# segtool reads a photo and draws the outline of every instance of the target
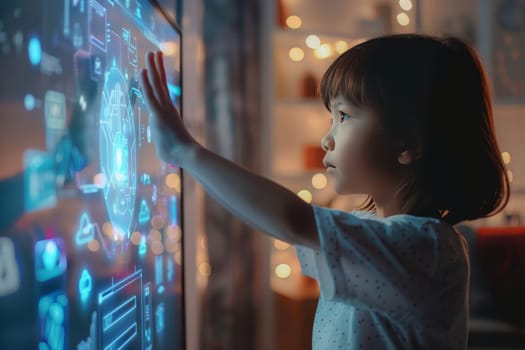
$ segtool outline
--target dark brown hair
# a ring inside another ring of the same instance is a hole
[[[487,78],[478,54],[468,45],[459,39],[450,37],[442,38],[411,34],[401,34],[375,38],[355,46],[336,59],[324,74],[320,86],[320,95],[325,106],[329,111],[331,100],[340,95],[358,107],[368,108],[379,116],[387,139],[400,146],[397,154],[404,148],[420,156],[410,167],[411,175],[400,191],[404,205],[403,212],[414,215],[436,217],[452,225],[464,220],[471,220],[496,214],[505,207],[509,199],[509,182],[505,166],[495,136],[491,98]],[[373,200],[369,197],[359,209],[375,210]]]

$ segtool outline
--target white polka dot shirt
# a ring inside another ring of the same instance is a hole
[[[320,251],[300,245],[295,245],[303,273],[318,280],[321,292],[314,320],[312,346],[314,350],[339,349],[440,349],[467,349],[468,296],[470,269],[467,242],[451,225],[437,219],[403,214],[380,218],[371,213],[360,211],[345,212],[313,205],[320,243]]]

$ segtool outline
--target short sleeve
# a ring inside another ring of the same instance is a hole
[[[421,306],[417,302],[428,298],[433,286],[433,279],[438,261],[436,233],[428,223],[433,218],[419,218],[414,216],[400,215],[385,219],[363,215],[359,211],[346,212],[313,205],[314,214],[320,242],[320,250],[298,245],[296,247],[303,274],[316,278],[319,282],[322,296],[330,300],[348,303],[358,307],[370,309],[398,319],[417,316]]]

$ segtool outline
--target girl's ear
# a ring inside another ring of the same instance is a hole
[[[407,146],[403,146],[405,147],[402,147],[402,151],[398,154],[398,162],[402,165],[408,165],[421,158],[421,150],[419,146],[417,146],[413,149],[409,149]]]
[[[398,162],[402,165],[408,165],[412,163],[413,161],[413,159],[412,152],[406,149],[405,148],[398,156]]]

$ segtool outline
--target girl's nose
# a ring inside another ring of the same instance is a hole
[[[334,146],[334,142],[332,136],[331,138],[330,134],[326,134],[321,140],[321,145],[322,149],[326,152],[326,151],[333,150]]]

